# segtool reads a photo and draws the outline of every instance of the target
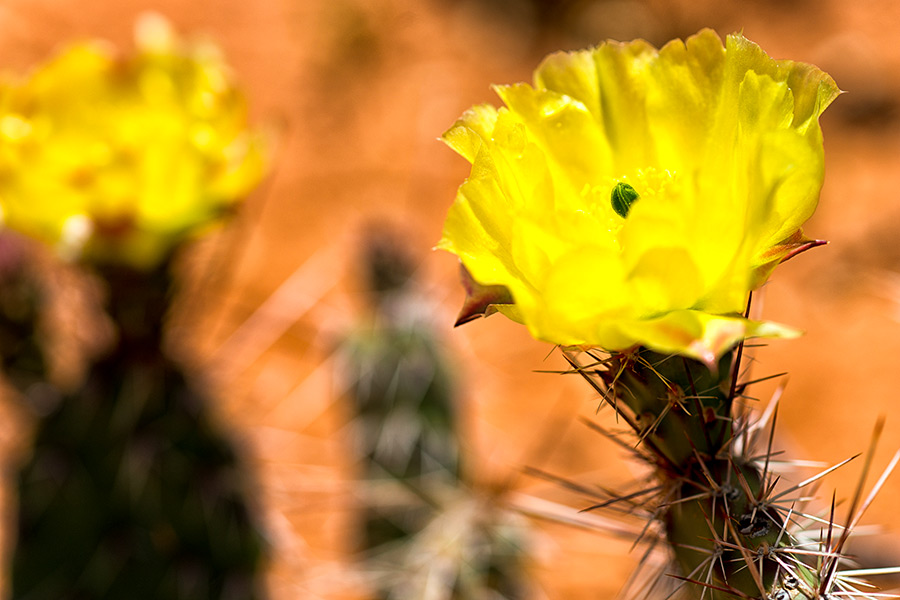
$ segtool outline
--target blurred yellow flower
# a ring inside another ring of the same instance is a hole
[[[150,268],[169,255],[177,244],[217,220],[256,186],[267,169],[267,145],[261,135],[248,129],[245,104],[216,48],[208,43],[180,41],[162,17],[145,14],[136,27],[136,54],[125,59],[101,41],[73,45],[23,79],[6,82],[0,90],[0,214],[5,225],[56,245],[62,252],[91,261]]]
[[[749,292],[763,284],[777,263],[817,243],[804,237],[800,226],[814,213],[823,179],[823,149],[818,117],[840,92],[830,77],[812,65],[771,59],[756,45],[740,35],[729,35],[724,46],[715,31],[705,30],[684,41],[674,40],[658,51],[644,41],[605,44],[589,50],[550,55],[536,71],[534,83],[495,87],[507,107],[475,106],[444,134],[444,141],[474,165],[448,214],[440,247],[457,255],[468,272],[470,297],[460,321],[497,310],[526,325],[534,337],[561,345],[623,350],[638,344],[711,362],[743,338],[757,336],[790,336],[796,331],[781,325],[742,319]]]

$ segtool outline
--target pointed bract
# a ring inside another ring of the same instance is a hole
[[[455,322],[455,326],[461,325],[480,317],[486,317],[499,311],[498,305],[510,305],[514,303],[507,287],[497,285],[491,286],[483,286],[473,279],[464,265],[460,264],[461,279],[466,293],[464,304]]]

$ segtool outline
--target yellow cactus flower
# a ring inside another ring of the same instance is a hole
[[[471,108],[444,135],[445,142],[474,165],[448,214],[439,247],[458,255],[468,275],[469,298],[460,321],[497,310],[526,325],[534,337],[556,344],[622,350],[638,345],[712,362],[744,337],[795,335],[790,327],[742,318],[749,292],[761,286],[778,263],[819,242],[805,238],[800,227],[814,213],[823,180],[823,149],[818,117],[840,92],[831,78],[813,65],[771,59],[757,45],[737,34],[728,36],[725,45],[714,31],[704,30],[684,41],[675,40],[658,50],[643,41],[604,44],[590,50],[549,55],[537,70],[532,84],[495,87],[506,107],[483,105]]]
[[[56,245],[61,251],[89,261],[151,268],[169,255],[181,241],[217,220],[257,185],[267,169],[267,145],[261,135],[248,129],[245,104],[216,48],[207,43],[181,41],[175,36],[166,20],[150,14],[138,21],[135,55],[123,58],[103,42],[86,42],[70,47],[23,79],[0,85],[0,215],[7,226]]]

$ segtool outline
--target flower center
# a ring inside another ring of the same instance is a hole
[[[618,182],[612,189],[610,201],[614,211],[623,218],[626,218],[630,210],[632,204],[641,197],[630,183]]]

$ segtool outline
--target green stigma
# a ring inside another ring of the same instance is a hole
[[[637,192],[630,184],[622,182],[618,182],[613,189],[611,193],[611,204],[614,211],[623,218],[627,217],[632,204],[640,198]]]

